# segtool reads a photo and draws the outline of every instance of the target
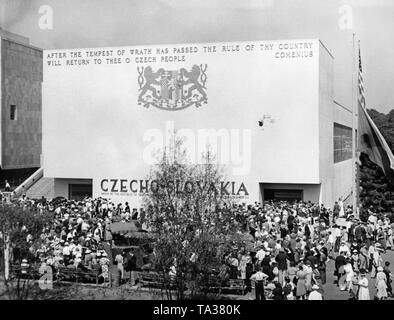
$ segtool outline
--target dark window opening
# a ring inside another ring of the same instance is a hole
[[[17,118],[17,112],[16,105],[10,105],[10,120],[16,120]]]
[[[303,190],[298,190],[278,189],[264,189],[264,200],[269,201],[269,200],[280,201],[287,201],[291,202],[298,201],[302,201],[303,199]]]
[[[90,184],[69,184],[69,199],[71,200],[80,201],[87,197],[92,197],[92,185]]]
[[[334,137],[333,135],[334,141],[334,163],[337,163],[348,160],[352,158],[352,128],[344,126],[334,122]]]

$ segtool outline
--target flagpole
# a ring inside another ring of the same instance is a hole
[[[360,39],[358,39],[358,51],[359,55],[358,57],[359,61],[359,65],[357,69],[357,81],[356,100],[355,119],[354,119],[356,123],[355,128],[356,126],[355,139],[355,152],[356,160],[355,164],[356,174],[356,195],[355,193],[356,201],[356,210],[357,218],[359,218],[359,213],[360,199],[359,195],[360,191],[360,167],[361,163],[360,160],[359,145],[358,147],[359,141],[359,102],[360,98],[359,93],[359,85],[360,87],[359,81],[361,60],[360,45]]]
[[[357,208],[357,202],[356,179],[356,148],[355,141],[356,143],[355,124],[355,106],[356,108],[355,99],[356,98],[355,93],[356,84],[355,77],[355,69],[356,64],[355,53],[355,33],[353,33],[352,38],[352,45],[353,51],[352,58],[353,56],[352,89],[352,201],[353,213],[356,214]]]

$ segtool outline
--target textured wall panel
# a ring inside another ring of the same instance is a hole
[[[40,163],[42,132],[42,94],[42,51],[31,47],[2,39],[2,65],[3,71],[2,88],[3,92],[2,111],[2,165],[3,169],[34,167],[39,167]],[[10,118],[10,105],[16,105],[17,109],[17,119],[13,121]]]

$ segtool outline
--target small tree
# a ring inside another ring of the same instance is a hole
[[[37,208],[19,206],[10,204],[0,204],[0,221],[1,235],[0,239],[1,255],[1,270],[0,279],[1,291],[0,295],[9,299],[23,300],[31,298],[38,295],[39,290],[29,278],[25,279],[21,279],[17,276],[10,274],[10,264],[14,261],[20,263],[21,258],[30,256],[29,248],[32,246],[40,246],[40,235],[44,227],[49,225],[53,220],[53,214],[48,212],[40,212]],[[27,243],[27,237],[29,233],[32,238],[32,243]]]
[[[225,209],[231,207],[233,198],[222,195],[219,189],[220,184],[224,179],[223,168],[216,164],[214,155],[208,149],[201,164],[193,164],[187,161],[187,154],[183,147],[183,141],[176,138],[174,144],[165,150],[161,159],[157,165],[153,167],[149,176],[151,187],[144,200],[150,226],[157,234],[154,252],[156,268],[161,272],[167,299],[176,299],[196,298],[207,293],[205,289],[210,275],[213,269],[218,269],[221,264],[220,247],[226,240],[226,236],[236,231],[232,227],[232,211]]]

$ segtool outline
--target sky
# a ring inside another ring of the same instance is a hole
[[[356,34],[356,50],[360,39],[363,73],[367,107],[386,113],[394,108],[394,96],[392,88],[394,81],[394,1],[390,0],[66,0],[0,0],[0,26],[4,29],[28,37],[32,45],[45,49],[78,48],[109,46],[125,46],[155,44],[175,44],[184,43],[298,39],[319,38],[334,56],[335,92],[335,100],[351,108],[352,104],[352,82],[354,67],[353,34]],[[42,6],[49,6],[53,11],[52,29],[42,29],[38,23],[43,15]]]

